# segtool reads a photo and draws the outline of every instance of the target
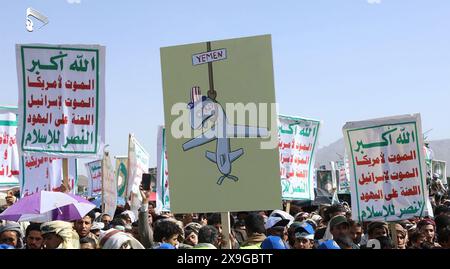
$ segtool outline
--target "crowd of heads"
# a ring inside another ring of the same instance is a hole
[[[223,216],[219,213],[210,213],[172,214],[165,212],[155,213],[155,203],[145,201],[140,209],[134,212],[124,207],[118,207],[113,216],[103,213],[98,209],[93,210],[80,219],[71,221],[52,221],[44,223],[38,223],[2,221],[0,225],[0,247],[20,249],[141,249],[145,248],[174,249],[206,248],[211,249],[231,248],[252,249],[258,248],[267,249],[397,249],[421,249],[450,248],[450,202],[446,200],[442,203],[433,207],[434,217],[416,218],[390,223],[380,221],[360,222],[351,219],[351,207],[346,203],[331,205],[311,206],[292,206],[289,213],[281,210],[246,212],[233,212],[229,214],[230,234],[225,234],[222,224]]]

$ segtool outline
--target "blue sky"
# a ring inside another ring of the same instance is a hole
[[[346,121],[357,120],[401,114],[421,112],[424,131],[433,129],[428,135],[429,140],[450,138],[450,6],[450,0],[311,0],[273,1],[252,0],[212,1],[132,1],[80,0],[79,4],[69,4],[67,0],[1,0],[2,22],[0,26],[0,52],[1,105],[16,105],[18,96],[14,43],[83,44],[99,44],[107,46],[106,71],[106,138],[113,155],[127,155],[128,133],[132,131],[151,155],[151,167],[156,165],[156,144],[157,126],[163,123],[162,91],[159,48],[166,46],[263,34],[272,34],[276,95],[280,113],[323,120],[324,124],[320,139],[321,146],[327,145],[342,137],[341,129]],[[31,33],[25,30],[26,7],[32,7],[48,16],[50,23],[41,29]]]

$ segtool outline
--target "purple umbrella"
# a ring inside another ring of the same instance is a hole
[[[55,220],[61,220],[68,221],[80,219],[86,215],[90,211],[95,208],[95,205],[81,197],[71,194],[59,192],[41,191],[30,196],[25,197],[17,202],[0,214],[0,219],[19,222],[20,221],[27,221],[40,223]]]

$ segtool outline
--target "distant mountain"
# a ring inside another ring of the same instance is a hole
[[[326,165],[327,169],[331,169],[330,165],[330,161],[341,160],[340,156],[344,156],[344,142],[343,138],[325,147],[318,149],[316,157],[316,163],[315,165],[317,169],[321,165]],[[450,139],[440,140],[430,141],[429,144],[434,153],[434,159],[448,162],[447,163],[447,177],[450,177]]]

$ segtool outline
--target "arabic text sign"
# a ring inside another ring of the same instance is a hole
[[[429,214],[427,206],[428,192],[426,185],[425,161],[422,153],[423,143],[420,115],[416,114],[411,116],[400,116],[361,122],[351,122],[346,124],[343,129],[347,150],[351,159],[351,190],[353,217],[360,221],[394,221],[411,218],[415,216],[425,216]]]
[[[332,162],[332,170],[338,171],[337,172],[337,181],[338,193],[341,194],[349,194],[350,192],[349,168],[349,166],[347,158],[346,157],[344,161],[340,161]]]
[[[317,139],[320,126],[320,122],[296,117],[279,116],[279,125],[278,123],[279,132],[280,173],[282,189],[282,198],[288,200],[314,200],[313,181],[313,171],[315,154],[315,150],[317,146]]]
[[[129,142],[129,151],[128,170],[129,176],[128,178],[127,197],[130,197],[131,192],[138,194],[139,192],[139,187],[141,183],[143,173],[149,172],[148,171],[149,155],[142,146],[141,146],[133,135],[130,135]]]
[[[102,188],[102,160],[98,160],[96,161],[90,162],[86,164],[86,168],[88,172],[89,177],[88,190],[88,195],[92,197],[101,194]]]
[[[16,142],[17,122],[17,108],[9,107],[0,107],[0,163],[1,167],[0,172],[0,187],[17,187],[19,184],[19,155],[17,146]]]
[[[165,135],[166,129],[160,125],[158,132],[157,158],[157,180],[156,187],[157,185],[156,204],[156,208],[158,212],[170,212],[170,200],[169,191],[168,170],[167,161],[166,138],[166,133]]]
[[[100,46],[49,46],[17,45],[16,49],[19,81],[19,131],[20,147],[22,151],[27,153],[36,152],[65,157],[88,156],[96,156],[104,138],[104,60],[105,48]]]
[[[29,196],[42,190],[51,191],[61,191],[61,187],[63,183],[63,178],[62,159],[53,157],[29,155],[31,156],[23,156],[22,161],[21,189],[20,192],[22,197]],[[77,186],[77,159],[69,159],[68,166],[69,185],[71,190],[70,193],[75,194]]]
[[[110,153],[105,153],[104,155],[102,169],[103,182],[102,186],[103,188],[103,192],[102,197],[104,205],[103,211],[111,216],[114,216],[117,205],[117,183],[109,154]]]

